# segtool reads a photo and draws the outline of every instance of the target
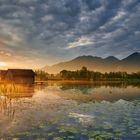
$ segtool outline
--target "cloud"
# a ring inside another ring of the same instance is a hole
[[[44,15],[46,16],[42,17],[42,21],[45,22],[51,21],[54,20],[53,16],[51,15]]]
[[[139,0],[17,0],[0,0],[0,50],[7,52],[13,55],[16,54],[20,60],[24,61],[33,60],[39,57],[41,63],[56,63],[56,61],[60,61],[72,58],[78,55],[82,55],[87,54],[100,56],[113,55],[122,57],[131,53],[135,51],[140,51],[140,47],[139,46],[140,42],[139,38],[140,24],[140,4]]]
[[[13,55],[9,52],[1,51],[0,51],[0,55],[10,57]]]
[[[6,24],[2,23],[0,23],[0,39],[1,45],[2,43],[5,47],[6,45],[9,46],[7,45],[14,46],[15,46],[21,43],[22,41],[23,43],[24,37],[17,29],[13,28],[10,26]]]
[[[68,47],[66,47],[70,49],[74,48],[84,46],[90,45],[95,43],[94,42],[93,39],[92,39],[88,37],[83,36],[83,37],[78,38],[78,40],[70,43],[68,43]]]

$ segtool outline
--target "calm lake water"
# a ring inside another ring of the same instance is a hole
[[[77,82],[73,83],[54,82],[50,82],[45,84],[39,85],[5,85],[1,84],[0,87],[0,139],[9,139],[18,140],[16,139],[26,140],[31,139],[36,140],[122,140],[140,140],[140,84],[128,85],[124,83],[81,83]]]

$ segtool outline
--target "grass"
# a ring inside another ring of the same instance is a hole
[[[2,96],[13,97],[14,99],[14,97],[31,96],[34,91],[33,87],[26,85],[15,84],[11,84],[3,83],[5,84],[0,84],[0,96]]]

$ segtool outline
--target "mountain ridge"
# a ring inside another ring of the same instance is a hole
[[[122,59],[119,59],[114,56],[109,56],[105,58],[89,55],[79,56],[71,60],[63,62],[58,63],[51,66],[46,66],[42,69],[49,73],[55,74],[61,72],[59,71],[66,69],[64,70],[69,70],[74,71],[72,70],[77,70],[82,69],[80,68],[84,66],[86,67],[90,70],[94,71],[105,72],[114,72],[121,71],[132,72],[136,72],[140,71],[140,61],[139,63],[140,57],[140,53],[138,52],[136,52]]]

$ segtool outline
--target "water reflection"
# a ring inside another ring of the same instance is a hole
[[[65,99],[74,100],[82,102],[87,102],[91,101],[93,102],[98,101],[102,101],[104,100],[112,102],[122,99],[128,101],[134,100],[136,99],[140,99],[140,89],[138,84],[129,84],[121,82],[111,83],[102,82],[96,83],[78,83],[56,82],[49,82],[51,83],[46,83],[34,85],[8,84],[1,84],[0,87],[0,112],[2,112],[11,118],[14,116],[16,110],[17,109],[12,106],[16,103],[14,102],[19,102],[19,100],[28,98],[32,98],[35,93],[40,92],[43,94],[46,93],[44,94],[50,93],[54,95],[59,96]]]
[[[91,101],[104,101],[102,100],[111,101],[116,101],[120,99],[123,99],[129,101],[140,98],[140,89],[136,87],[129,86],[124,88],[110,87],[106,87],[104,86],[96,88],[96,87],[83,86],[79,86],[75,88],[67,88],[67,89],[63,87],[61,88],[62,90],[63,91],[58,94],[59,95],[63,97],[66,97],[68,99],[70,98],[76,100],[88,102]]]
[[[103,135],[107,137],[112,137],[114,136],[118,138],[120,132],[123,138],[123,132],[128,137],[132,138],[136,135],[135,139],[139,139],[139,131],[140,121],[138,116],[140,115],[140,86],[137,84],[129,85],[131,84],[121,83],[75,83],[51,82],[49,83],[45,83],[38,85],[0,85],[0,138],[11,138],[15,137],[23,139],[35,139],[41,135],[42,137],[52,139],[55,137],[65,137],[62,139],[68,139],[69,136],[73,137],[73,139],[77,140],[82,138],[84,140],[88,139],[93,136],[94,133],[98,131],[98,134],[94,135]]]
[[[17,110],[15,106],[15,102],[17,102],[22,98],[31,98],[33,96],[34,92],[34,85],[29,85],[13,84],[1,84],[0,87],[0,114],[2,114],[10,119],[13,119],[16,111]]]
[[[1,96],[5,96],[9,98],[17,98],[28,97],[32,97],[34,92],[34,85],[26,84],[27,85],[23,84],[0,84],[0,94]]]
[[[66,83],[60,82],[62,83],[56,83],[52,86],[56,87],[60,87],[60,92],[56,95],[62,96],[60,97],[65,97],[66,99],[70,99],[87,102],[92,101],[104,101],[102,100],[110,101],[114,101],[112,102],[119,100],[119,99],[123,99],[129,101],[140,98],[140,85],[136,83],[130,84],[131,83],[118,82],[112,83],[113,82],[108,83],[106,82],[88,83]]]

